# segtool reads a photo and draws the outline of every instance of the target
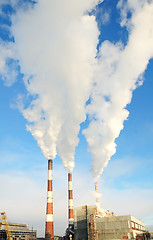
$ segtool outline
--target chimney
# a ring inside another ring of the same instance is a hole
[[[96,199],[96,206],[99,207],[100,207],[100,203],[98,195],[98,182],[95,183],[95,187]]]
[[[49,161],[48,159],[48,183],[47,200],[47,204],[46,217],[46,221],[45,238],[47,240],[52,240],[54,239],[54,235],[53,218],[53,198],[52,183],[53,179],[52,178],[53,174],[52,173],[52,165],[53,161],[50,159]]]
[[[73,198],[72,183],[72,173],[68,173],[68,207],[69,211],[68,215],[69,221],[69,226],[73,226],[74,219],[73,210]]]

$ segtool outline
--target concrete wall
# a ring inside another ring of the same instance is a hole
[[[74,211],[74,220],[75,218],[74,222],[75,238],[76,240],[83,239],[81,240],[86,240],[88,239],[87,224],[87,218],[88,214],[87,210],[87,206],[83,206],[81,207],[75,208]]]
[[[132,228],[132,222],[134,219],[134,223],[139,226],[145,230],[144,223],[139,220],[135,218],[130,215],[126,215],[128,216],[115,216],[100,218],[95,218],[96,228],[96,229],[98,232],[99,239],[106,239],[104,240],[113,239],[123,239],[123,237],[127,237],[128,239],[135,238],[137,237],[135,236],[143,231],[141,230]]]
[[[136,218],[130,215],[122,216],[115,216],[109,215],[111,216],[105,215],[104,217],[104,209],[100,214],[100,210],[95,206],[83,206],[74,209],[74,222],[75,236],[75,240],[88,240],[86,239],[103,240],[122,239],[125,237],[129,239],[134,238],[136,238],[136,235],[141,233],[146,230],[145,229],[144,223]],[[93,238],[90,238],[92,234]]]

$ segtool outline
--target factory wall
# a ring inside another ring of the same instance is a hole
[[[105,240],[118,239],[123,239],[123,238],[127,239],[136,238],[137,234],[139,234],[145,231],[145,227],[143,222],[134,217],[130,215],[124,216],[115,216],[113,213],[111,214],[107,211],[97,208],[97,206],[81,206],[83,207],[78,207],[74,209],[74,220],[75,240],[96,240],[101,239]]]
[[[95,217],[95,231],[99,232],[98,233],[98,239],[124,239],[122,238],[129,239],[136,238],[137,234],[139,234],[144,231],[145,231],[145,228],[144,223],[130,215],[126,215],[128,216],[114,216],[101,218]],[[132,226],[134,222],[140,228],[134,229]]]

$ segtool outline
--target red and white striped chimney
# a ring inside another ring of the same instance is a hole
[[[45,235],[45,239],[52,240],[54,239],[54,234],[53,217],[53,198],[52,181],[53,181],[52,166],[53,161],[51,160],[52,159],[48,160],[48,184],[47,199],[47,203],[46,220],[46,224]]]
[[[73,198],[72,183],[72,173],[68,173],[68,207],[69,211],[68,213],[69,223],[69,227],[71,224],[72,226],[74,221],[73,206]]]

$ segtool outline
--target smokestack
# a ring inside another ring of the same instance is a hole
[[[72,183],[72,173],[68,173],[68,207],[69,211],[68,215],[69,219],[69,226],[72,226],[74,221],[73,208],[73,198]]]
[[[96,199],[96,203],[97,207],[100,207],[99,195],[98,190],[98,182],[96,182],[95,185],[95,191]]]
[[[54,235],[53,218],[53,198],[52,183],[53,179],[52,178],[53,174],[52,173],[52,165],[53,161],[52,160],[48,160],[48,183],[47,200],[47,204],[46,217],[46,221],[45,238],[47,240],[52,240],[54,239]]]

